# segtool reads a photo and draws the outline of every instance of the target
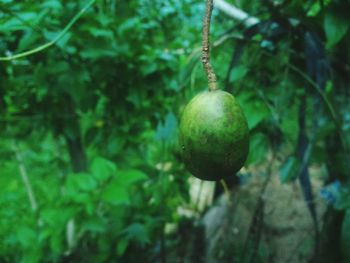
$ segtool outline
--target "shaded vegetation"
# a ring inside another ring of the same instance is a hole
[[[93,3],[62,38],[51,47],[20,59],[0,62],[0,262],[201,262],[207,259],[206,237],[200,220],[211,205],[199,208],[200,195],[210,195],[199,191],[197,199],[193,198],[194,185],[198,184],[185,169],[180,159],[177,138],[178,121],[187,102],[208,85],[200,60],[201,30],[204,1],[142,0],[118,1],[100,0]],[[243,22],[226,15],[214,7],[211,35],[213,47],[211,56],[220,87],[236,96],[247,118],[251,136],[249,157],[239,176],[241,184],[256,177],[268,177],[272,173],[267,164],[272,159],[274,168],[279,171],[280,181],[285,184],[299,184],[315,228],[315,245],[308,259],[318,262],[349,262],[350,234],[348,230],[350,201],[349,180],[350,162],[349,61],[350,49],[348,1],[234,1],[236,6],[259,19],[257,24],[247,27]],[[0,55],[7,56],[30,50],[54,39],[76,14],[86,5],[87,1],[23,1],[5,0],[0,2]],[[236,240],[229,230],[222,251],[211,258],[229,255],[227,261],[234,259],[238,262],[274,262],[269,256],[275,248],[261,245],[259,226],[263,227],[264,187],[262,183],[258,205],[251,206],[252,225],[247,240]],[[313,201],[320,196],[328,207],[323,221],[317,213],[317,202]],[[320,192],[313,191],[310,178],[324,183]],[[231,250],[231,242],[237,244],[241,251]],[[309,167],[316,167],[323,172],[311,173]],[[240,184],[233,180],[233,190]]]

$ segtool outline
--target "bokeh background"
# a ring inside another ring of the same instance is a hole
[[[0,262],[131,262],[187,263],[264,262],[315,262],[319,263],[350,262],[350,193],[349,189],[350,153],[349,24],[350,2],[345,0],[286,0],[280,1],[216,0],[211,27],[212,62],[217,74],[220,87],[236,96],[248,120],[250,131],[250,154],[243,169],[227,181],[229,192],[225,194],[220,183],[200,181],[190,175],[183,166],[177,143],[177,127],[183,108],[190,99],[208,87],[200,59],[202,18],[205,6],[205,0],[161,0],[31,1],[1,0],[0,5],[0,124]],[[9,57],[39,47],[43,50],[20,58],[5,61]],[[67,32],[55,42],[67,24]]]

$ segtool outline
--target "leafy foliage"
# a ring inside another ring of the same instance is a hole
[[[176,142],[178,119],[187,101],[206,87],[206,79],[200,66],[201,22],[204,7],[203,0],[159,1],[130,0],[126,1],[97,1],[53,47],[24,58],[0,63],[0,187],[0,261],[11,262],[157,262],[165,247],[171,247],[173,243],[164,241],[163,235],[167,226],[180,224],[182,218],[177,208],[190,206],[188,175],[180,160]],[[278,155],[284,163],[280,169],[281,182],[288,182],[298,179],[302,164],[326,166],[328,171],[327,183],[339,180],[341,187],[336,189],[331,203],[339,210],[349,209],[349,165],[350,125],[348,81],[349,34],[348,1],[276,1],[271,6],[270,1],[239,1],[238,7],[259,18],[261,23],[245,29],[240,22],[224,16],[215,9],[211,35],[214,43],[212,58],[221,87],[235,95],[243,108],[248,121],[251,137],[250,152],[246,165],[250,167],[264,163],[271,153]],[[54,39],[87,1],[25,1],[3,0],[0,5],[0,55],[5,56],[29,50]],[[303,130],[309,147],[300,147]],[[348,233],[344,230],[344,242],[348,242]]]

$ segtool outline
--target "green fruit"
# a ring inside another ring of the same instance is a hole
[[[182,157],[186,167],[194,176],[204,180],[216,181],[235,174],[243,166],[248,154],[249,148],[249,133],[247,121],[238,103],[231,94],[220,90],[202,92],[194,97],[185,108],[180,123],[180,130],[179,137]]]

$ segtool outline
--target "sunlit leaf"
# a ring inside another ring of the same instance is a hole
[[[116,174],[117,170],[116,164],[108,160],[101,157],[96,157],[92,162],[91,169],[92,175],[99,181],[103,181]]]
[[[102,192],[101,196],[103,201],[113,205],[127,204],[130,202],[130,198],[127,189],[125,189],[125,186],[121,184],[119,180],[115,180],[108,184],[104,190]]]
[[[127,187],[128,186],[133,183],[147,179],[148,177],[145,173],[139,170],[133,169],[129,169],[127,170],[122,170],[118,171],[118,175],[117,178],[120,183],[121,184]]]
[[[120,256],[122,256],[125,252],[129,244],[129,240],[127,239],[122,239],[118,242],[117,247],[117,254]]]
[[[330,48],[336,44],[344,37],[348,30],[349,26],[349,20],[344,17],[343,17],[342,13],[331,10],[331,11],[326,13],[324,20],[324,29],[326,34],[327,40],[327,47]]]
[[[66,184],[67,190],[71,191],[71,193],[76,193],[80,191],[91,191],[95,189],[97,185],[95,179],[92,175],[93,174],[85,173],[72,173],[67,176],[67,179]]]

